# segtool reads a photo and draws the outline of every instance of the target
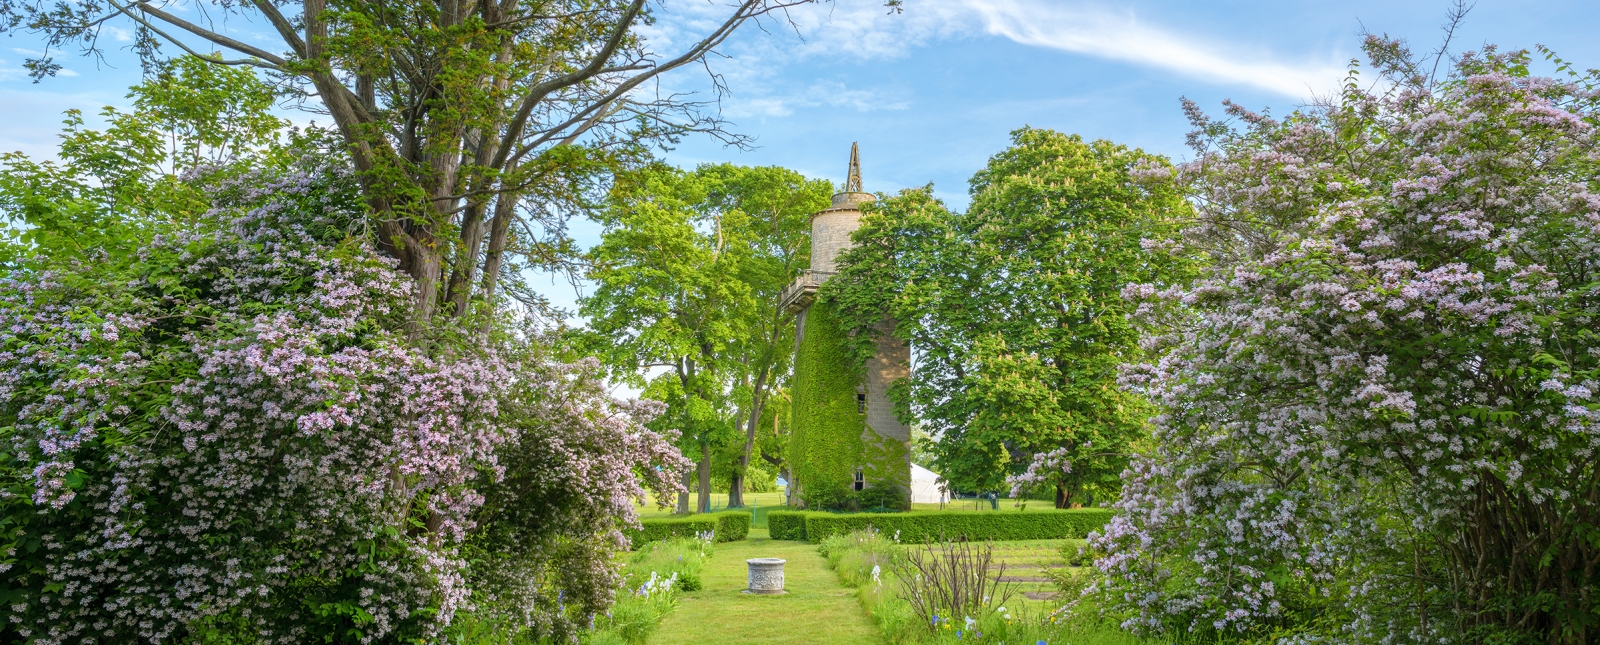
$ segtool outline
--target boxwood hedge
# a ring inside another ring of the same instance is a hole
[[[650,518],[641,520],[641,529],[624,529],[624,534],[629,538],[632,548],[636,549],[646,543],[678,537],[689,537],[699,533],[714,532],[716,528],[716,517],[709,515],[691,515],[659,518]]]
[[[1114,513],[1107,509],[1081,509],[1011,512],[926,511],[895,513],[866,513],[844,514],[821,512],[774,511],[767,516],[772,538],[818,542],[829,536],[847,533],[871,526],[890,535],[898,531],[901,542],[921,542],[946,537],[979,540],[1012,540],[1082,538],[1092,531],[1101,529]]]
[[[770,537],[776,540],[791,540],[806,541],[805,523],[806,517],[812,513],[801,511],[774,511],[767,512],[767,519]]]
[[[748,511],[733,510],[715,514],[716,519],[715,542],[727,542],[738,541],[746,539],[752,522],[752,513]]]
[[[710,532],[714,534],[714,542],[728,542],[742,540],[747,537],[751,521],[750,511],[734,511],[717,513],[642,519],[640,530],[624,529],[625,533],[634,549],[646,543],[678,537],[689,537],[701,533]]]

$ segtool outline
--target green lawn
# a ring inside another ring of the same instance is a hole
[[[649,642],[653,645],[881,645],[880,634],[857,602],[855,590],[841,586],[814,545],[799,542],[770,540],[765,530],[753,529],[748,540],[716,545],[714,553],[702,571],[703,590],[683,594],[676,610],[667,616]],[[788,593],[780,596],[758,596],[740,593],[747,585],[746,558],[777,557],[786,559],[785,584]]]

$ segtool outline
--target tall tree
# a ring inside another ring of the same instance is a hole
[[[63,2],[0,2],[0,31],[32,32],[46,39],[46,52],[24,63],[36,79],[54,75],[61,67],[52,55],[67,46],[93,56],[103,55],[102,29],[120,22],[136,32],[135,49],[148,66],[163,60],[167,46],[215,64],[256,68],[279,80],[314,111],[328,115],[344,139],[381,247],[414,280],[415,336],[435,324],[434,315],[465,317],[474,300],[492,302],[514,259],[565,269],[571,258],[564,217],[587,206],[596,180],[617,165],[638,159],[645,146],[692,132],[708,132],[735,143],[741,139],[725,132],[716,113],[678,95],[664,95],[650,83],[669,70],[700,62],[745,23],[813,0],[738,0],[703,36],[668,54],[656,50],[642,31],[654,20],[648,0],[256,0],[220,3],[194,2],[192,8],[134,0],[64,0]],[[251,24],[268,26],[277,39],[271,45],[259,43]]]
[[[1024,129],[1013,132],[1013,147],[993,157],[971,181],[972,207],[964,214],[950,212],[925,189],[906,191],[875,206],[856,235],[857,246],[841,257],[841,273],[822,289],[854,334],[858,357],[871,350],[872,327],[887,316],[897,320],[895,332],[910,342],[919,359],[900,396],[924,428],[939,439],[934,449],[941,474],[962,489],[995,490],[1031,456],[1062,450],[1073,470],[1058,482],[1056,504],[1061,507],[1099,486],[1113,486],[1143,425],[1148,406],[1116,387],[1117,366],[1139,356],[1138,333],[1126,323],[1122,288],[1131,283],[1167,284],[1185,279],[1193,264],[1169,242],[1191,209],[1174,188],[1136,181],[1137,171],[1167,168],[1165,159],[1105,141],[1090,142],[1048,130]]]
[[[756,449],[763,418],[773,418],[767,413],[769,398],[788,375],[793,352],[793,326],[791,317],[779,308],[782,292],[809,263],[810,216],[828,205],[833,187],[824,180],[808,180],[797,173],[776,167],[750,168],[722,165],[701,168],[696,172],[713,183],[705,206],[713,212],[725,213],[723,227],[748,245],[747,253],[740,256],[738,279],[750,288],[752,309],[740,315],[750,327],[736,349],[742,369],[735,383],[736,399],[740,404],[744,438],[732,470],[728,506],[742,508],[745,476]]]
[[[699,461],[700,492],[695,509],[708,510],[713,453],[736,442],[729,505],[742,506],[743,475],[753,455],[770,393],[786,373],[793,348],[792,327],[777,306],[781,292],[806,265],[809,255],[809,215],[825,206],[832,186],[781,168],[747,168],[728,165],[703,166],[692,173],[660,165],[624,176],[613,191],[612,204],[602,219],[607,228],[599,245],[590,254],[595,291],[582,302],[581,312],[589,318],[591,345],[619,379],[645,387],[646,396],[667,402],[669,410],[655,422],[681,430],[686,453]]]

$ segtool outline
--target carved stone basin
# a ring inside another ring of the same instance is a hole
[[[748,588],[745,593],[758,594],[784,594],[784,575],[783,566],[787,560],[776,558],[753,558],[747,560],[748,570]]]

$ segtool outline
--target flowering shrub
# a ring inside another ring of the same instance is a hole
[[[1025,503],[1026,497],[1044,486],[1061,487],[1065,478],[1072,473],[1071,452],[1068,448],[1058,448],[1050,451],[1034,454],[1024,472],[1007,476],[1005,482],[1010,488],[1010,496],[1019,500],[1019,504]]]
[[[262,642],[364,642],[438,637],[461,611],[502,617],[515,629],[565,638],[609,605],[618,580],[611,560],[645,485],[668,491],[685,465],[668,440],[641,426],[653,409],[612,401],[597,381],[597,365],[552,363],[525,329],[497,347],[436,349],[422,346],[407,334],[411,285],[358,234],[362,206],[347,172],[302,164],[286,170],[250,172],[204,186],[216,202],[205,214],[179,215],[138,252],[69,262],[17,262],[0,275],[0,444],[2,448],[0,619],[17,635],[36,643],[228,641],[247,636]]]
[[[1467,54],[1439,83],[1398,43],[1370,38],[1367,51],[1386,81],[1368,92],[1352,79],[1337,102],[1277,120],[1229,105],[1241,128],[1210,121],[1190,105],[1200,156],[1179,171],[1201,209],[1187,242],[1207,250],[1216,265],[1188,288],[1129,287],[1141,317],[1159,331],[1145,341],[1156,360],[1127,371],[1124,380],[1159,404],[1153,451],[1130,466],[1117,518],[1093,540],[1101,554],[1100,602],[1138,631],[1178,630],[1321,635],[1366,642],[1593,642],[1600,634],[1600,488],[1595,449],[1600,448],[1600,336],[1600,194],[1596,147],[1597,95],[1593,76],[1554,79],[1531,76],[1526,52]]]

